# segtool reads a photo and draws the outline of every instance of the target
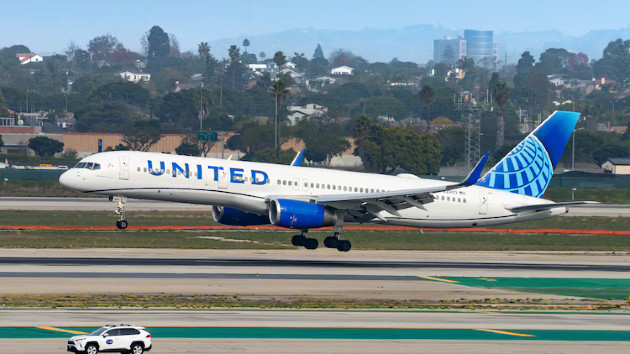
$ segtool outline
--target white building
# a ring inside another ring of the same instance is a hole
[[[309,117],[310,116],[316,116],[323,115],[327,113],[327,107],[312,103],[301,106],[288,106],[287,109],[290,113],[287,117],[290,121],[290,125],[294,125],[301,120]]]
[[[151,75],[152,74],[144,73],[136,73],[128,71],[124,71],[126,72],[121,72],[119,75],[124,79],[132,82],[137,83],[141,81],[146,81],[146,82],[150,81]]]
[[[16,56],[19,60],[21,65],[24,65],[30,63],[38,62],[42,62],[43,61],[43,57],[35,53],[16,53]]]
[[[334,68],[331,70],[331,74],[334,75],[351,75],[353,71],[353,68],[346,66],[342,66],[340,67]]]
[[[248,68],[253,71],[266,71],[267,69],[267,64],[255,63],[253,64],[248,64]]]

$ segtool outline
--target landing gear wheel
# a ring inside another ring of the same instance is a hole
[[[116,222],[116,225],[118,229],[126,229],[128,226],[128,222],[125,220],[120,220]]]
[[[317,249],[318,245],[318,240],[313,238],[306,238],[304,245],[305,248],[311,250]]]
[[[294,235],[291,240],[293,245],[299,247],[304,246],[307,239],[305,236],[301,235]]]
[[[351,248],[351,242],[347,240],[338,240],[337,243],[337,247],[338,251],[343,252],[348,252]]]
[[[331,236],[324,238],[324,243],[325,247],[330,248],[337,248],[338,243],[339,241],[336,237],[332,236]]]

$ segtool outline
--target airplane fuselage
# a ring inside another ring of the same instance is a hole
[[[270,195],[284,198],[358,193],[365,194],[427,187],[449,185],[453,182],[418,178],[410,175],[395,176],[293,166],[153,153],[119,151],[95,154],[89,157],[90,162],[100,164],[98,169],[74,168],[65,173],[60,180],[63,184],[86,193],[112,196],[121,195],[125,197],[224,206],[263,215],[268,213]],[[432,194],[434,201],[424,204],[424,208],[411,207],[399,210],[397,216],[381,209],[380,217],[368,221],[403,226],[452,228],[486,226],[541,219],[566,213],[566,207],[518,212],[511,212],[509,208],[518,206],[551,203],[547,200],[473,185],[466,187]]]

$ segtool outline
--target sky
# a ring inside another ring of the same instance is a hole
[[[31,0],[27,1],[6,1],[2,6],[2,20],[0,24],[0,47],[23,43],[34,52],[43,54],[62,53],[71,41],[85,48],[90,39],[108,33],[116,37],[129,49],[136,51],[141,49],[140,38],[155,24],[177,37],[182,51],[196,49],[198,42],[229,38],[242,38],[293,29],[357,30],[366,28],[393,29],[422,24],[427,24],[455,30],[467,28],[492,30],[496,33],[506,32],[558,30],[566,35],[579,36],[591,30],[624,28],[630,24],[630,1],[620,0],[574,1],[560,0],[529,0],[525,1],[495,0],[460,1],[410,0],[291,0],[258,1],[248,0],[150,0],[116,0],[94,1],[80,0],[54,1]]]

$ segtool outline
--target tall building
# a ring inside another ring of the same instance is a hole
[[[466,42],[467,41],[459,37],[455,39],[440,39],[434,40],[434,61],[437,63],[455,64],[459,60],[466,56],[467,47]]]
[[[482,31],[466,29],[464,32],[464,38],[467,44],[467,48],[466,57],[471,58],[477,63],[481,63],[485,61],[494,61],[498,59],[498,44],[496,47],[493,41],[493,31]]]

